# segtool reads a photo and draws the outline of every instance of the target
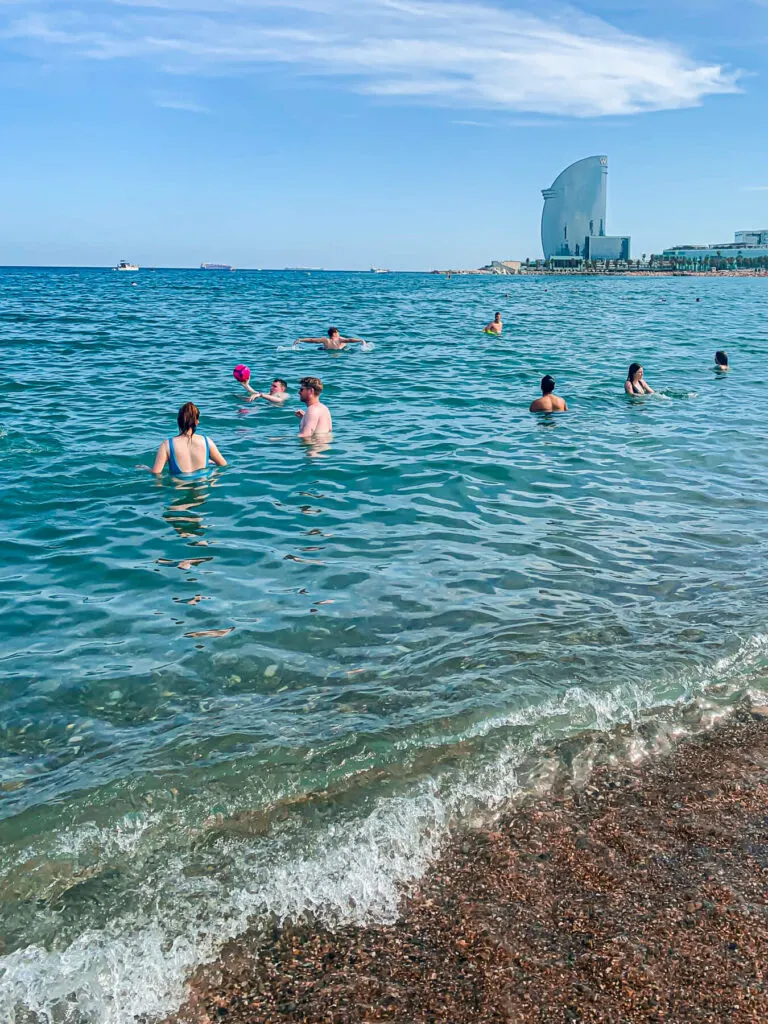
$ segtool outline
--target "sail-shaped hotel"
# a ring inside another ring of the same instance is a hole
[[[573,262],[585,260],[628,260],[630,252],[630,236],[608,236],[606,229],[607,156],[599,155],[585,158],[573,163],[559,174],[550,188],[543,190],[544,204],[541,226],[542,245],[545,258]]]

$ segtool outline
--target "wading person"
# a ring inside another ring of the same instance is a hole
[[[624,386],[626,394],[635,395],[652,394],[654,392],[644,379],[642,365],[637,363],[632,363],[629,368],[627,378]]]
[[[332,430],[332,421],[329,409],[321,402],[319,397],[323,388],[321,380],[315,377],[305,377],[300,381],[299,394],[300,399],[306,406],[306,411],[297,410],[295,415],[301,418],[298,436],[306,440],[330,434]]]
[[[541,381],[541,385],[542,397],[536,399],[531,403],[529,411],[534,412],[544,412],[567,411],[567,405],[564,399],[554,394],[556,383],[554,379],[551,375],[545,375]]]
[[[309,343],[322,345],[327,351],[338,351],[343,350],[348,344],[365,344],[363,339],[348,337],[342,337],[336,327],[329,327],[326,338],[298,338],[294,344]]]
[[[171,475],[184,477],[200,473],[209,468],[211,462],[222,467],[227,464],[213,440],[203,435],[196,433],[200,418],[200,410],[191,402],[187,402],[179,410],[177,420],[179,431],[178,435],[163,441],[159,446],[151,472],[157,474],[162,473],[167,463]]]

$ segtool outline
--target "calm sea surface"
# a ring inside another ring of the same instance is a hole
[[[767,282],[762,280],[465,278],[406,275],[170,271],[2,270],[0,279],[0,1020],[120,1024],[175,1009],[190,971],[256,920],[311,911],[330,921],[392,920],[400,884],[418,878],[453,823],[472,820],[562,773],[584,774],[595,758],[640,757],[766,688],[768,595]],[[204,482],[157,481],[138,467],[175,428],[176,409],[191,398],[230,465]],[[296,440],[297,381],[307,373],[322,377],[336,432],[325,449]],[[246,402],[230,371],[239,362],[250,364],[256,388],[285,376],[293,396],[284,410]],[[331,325],[373,342],[371,349],[329,354],[291,341]],[[555,419],[526,412],[543,372],[553,373],[571,411]],[[633,401],[622,393],[627,365],[637,358],[659,395]],[[721,377],[710,368],[717,347],[727,348],[734,369]],[[501,341],[480,333],[497,308],[506,320]]]

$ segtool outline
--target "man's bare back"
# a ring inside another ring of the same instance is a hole
[[[535,412],[544,412],[567,411],[567,405],[564,399],[554,394],[555,382],[554,378],[550,375],[545,375],[541,381],[542,396],[531,403],[528,411]]]
[[[567,405],[564,399],[553,394],[549,394],[535,400],[531,404],[529,412],[544,412],[567,411]]]

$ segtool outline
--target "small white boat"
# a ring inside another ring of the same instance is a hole
[[[119,271],[127,271],[134,272],[140,269],[138,265],[132,264],[125,260],[120,260],[118,264],[115,269]]]

